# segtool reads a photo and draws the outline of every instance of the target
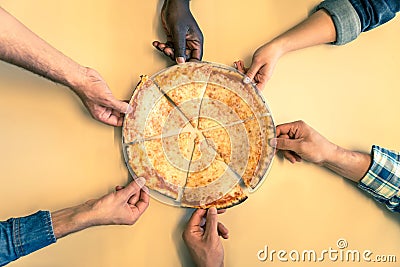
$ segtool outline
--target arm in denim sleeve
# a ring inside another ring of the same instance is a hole
[[[378,146],[372,146],[372,152],[373,160],[370,168],[364,178],[359,183],[359,187],[373,195],[376,200],[386,205],[388,209],[394,212],[400,212],[400,153],[382,148]]]
[[[316,10],[324,9],[330,14],[334,23],[336,31],[336,41],[332,44],[339,45],[343,45],[347,43],[352,41],[358,37],[361,32],[361,24],[360,19],[356,11],[352,5],[348,0],[326,0],[317,6]]]
[[[331,15],[335,25],[337,38],[333,44],[338,45],[342,45],[352,41],[358,37],[360,33],[370,30],[383,24],[395,17],[396,12],[400,11],[400,1],[396,0],[325,0],[315,10],[324,9]]]
[[[395,17],[396,13],[400,11],[400,1],[396,0],[348,0],[352,5],[357,13],[360,19],[361,25],[361,31],[364,32],[375,28],[387,22]]]
[[[38,211],[37,213],[24,217],[16,218],[12,218],[6,221],[0,223],[0,266],[6,265],[10,262],[56,242],[56,240],[53,231],[50,212],[46,211]]]

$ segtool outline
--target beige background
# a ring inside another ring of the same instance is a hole
[[[319,167],[305,163],[293,165],[286,161],[276,158],[268,178],[261,188],[244,203],[228,211],[221,219],[231,230],[230,240],[224,243],[227,266],[398,266],[400,261],[400,221],[398,215],[390,213],[351,183]],[[0,219],[30,214],[39,209],[54,210],[74,205],[110,192],[118,184],[126,184],[128,176],[121,154],[120,130],[105,126],[91,119],[77,97],[66,88],[4,63],[0,63],[0,121],[2,128],[0,141],[1,161]],[[400,151],[398,132],[400,86],[399,17],[379,29],[362,35],[357,41],[343,47],[321,46],[286,55],[278,64],[272,79],[263,93],[269,104],[277,123],[303,119],[335,142],[349,148],[368,152],[373,143]],[[0,4],[47,41],[80,63],[97,69],[104,77],[118,98],[129,98],[140,74],[152,74],[172,63],[159,55],[151,46],[152,39],[163,38],[159,20],[160,3],[156,1],[132,1],[89,0],[54,1],[46,0],[26,1],[4,0]],[[9,266],[49,267],[76,266],[98,267],[121,266],[192,266],[181,240],[182,229],[191,211],[167,206],[153,200],[148,210],[135,226],[114,226],[93,228],[67,237],[49,247],[17,261]],[[192,9],[205,35],[204,60],[231,65],[234,59],[244,58],[248,64],[256,48],[303,19],[318,1],[287,1],[258,0],[242,1],[220,0],[192,0]],[[349,242],[349,249],[370,250],[375,254],[397,255],[397,263],[332,263],[327,260],[321,263],[304,263],[258,262],[256,253],[266,245],[271,249],[297,250],[312,249],[319,251],[336,247],[336,240],[343,237]]]

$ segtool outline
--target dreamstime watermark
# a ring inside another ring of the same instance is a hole
[[[300,250],[279,250],[269,249],[267,245],[261,250],[257,251],[257,259],[263,262],[267,261],[272,262],[276,261],[285,262],[291,261],[292,262],[321,262],[325,261],[338,262],[370,262],[393,263],[398,261],[396,255],[379,255],[375,254],[370,250],[366,250],[348,249],[348,244],[347,239],[341,238],[337,240],[335,248],[330,247],[321,251],[317,251],[312,249],[299,251]]]

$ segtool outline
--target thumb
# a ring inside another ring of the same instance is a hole
[[[247,84],[251,83],[252,80],[254,80],[254,78],[257,73],[262,66],[262,64],[257,62],[253,59],[253,61],[250,67],[247,71],[246,76],[243,81],[246,85]]]
[[[206,222],[205,236],[206,238],[210,238],[214,236],[218,236],[218,224],[217,209],[214,207],[210,207],[212,208],[209,208],[207,213]]]
[[[138,178],[137,178],[129,184],[124,188],[118,191],[121,195],[122,196],[127,200],[133,195],[140,191],[143,186],[144,186],[146,182],[145,178],[141,177],[140,177]]]
[[[178,27],[176,27],[173,32],[172,37],[173,38],[172,42],[174,47],[174,51],[176,62],[179,64],[185,63],[186,57],[186,32],[182,29]]]
[[[272,146],[280,150],[287,150],[295,152],[297,152],[297,151],[299,147],[299,140],[294,139],[282,138],[275,138],[271,140],[271,146]]]
[[[132,106],[131,106],[127,103],[123,101],[112,98],[114,99],[110,100],[110,105],[108,106],[119,112],[124,114],[128,114],[132,112],[133,110]]]

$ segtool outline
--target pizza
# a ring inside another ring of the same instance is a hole
[[[250,193],[254,191],[261,185],[272,162],[275,152],[268,141],[275,136],[275,128],[271,113],[262,97],[254,86],[242,83],[243,75],[232,68],[212,63],[204,62],[200,63],[186,63],[168,68],[150,77],[141,75],[141,80],[135,89],[129,104],[133,107],[133,112],[125,116],[123,127],[123,148],[126,164],[133,177],[144,177],[152,196],[161,201],[177,206],[195,208],[208,208],[213,206],[219,209],[232,207],[245,201]]]

